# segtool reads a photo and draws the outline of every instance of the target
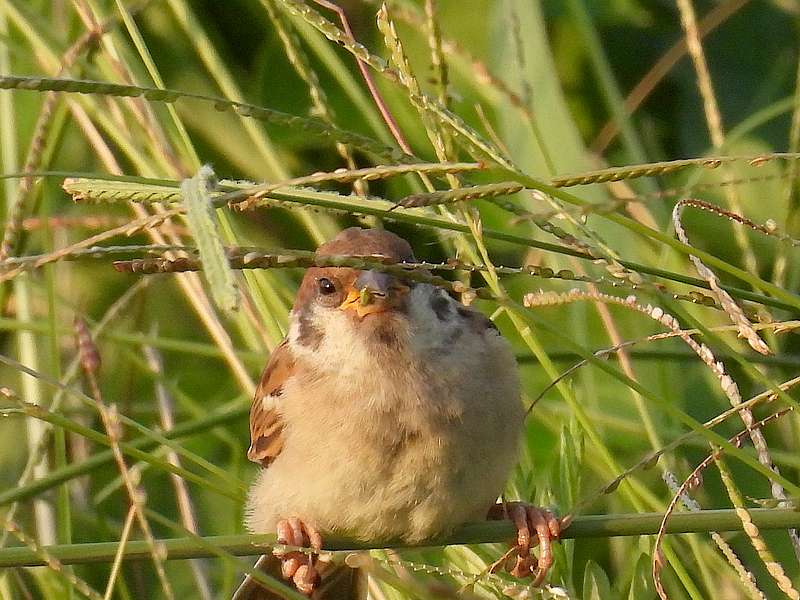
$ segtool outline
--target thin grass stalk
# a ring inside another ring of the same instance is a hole
[[[797,231],[797,218],[800,207],[800,201],[797,187],[798,167],[796,163],[786,164],[786,171],[787,177],[784,189],[784,198],[787,209],[784,228],[790,233]],[[793,101],[794,107],[792,113],[787,150],[795,153],[800,147],[800,59],[798,59],[795,80],[795,87]],[[772,279],[777,285],[785,286],[787,282],[787,269],[789,262],[789,248],[779,247],[777,253],[773,267],[773,275]],[[800,545],[795,545],[796,558],[800,563]],[[799,431],[796,426],[795,431]]]
[[[168,600],[173,600],[174,595],[164,567],[164,561],[161,548],[157,544],[144,512],[146,501],[144,492],[139,485],[139,474],[130,473],[119,445],[121,437],[121,426],[116,406],[105,406],[95,373],[100,369],[100,357],[85,323],[79,319],[75,324],[79,354],[83,371],[89,385],[90,390],[108,437],[113,455],[128,494],[131,509],[135,512],[137,521],[148,546],[163,593]]]
[[[395,175],[411,173],[430,175],[448,175],[463,172],[484,169],[485,165],[481,163],[471,162],[442,162],[434,163],[383,165],[358,169],[338,169],[333,172],[321,172],[268,184],[261,184],[225,194],[215,201],[215,205],[220,205],[224,203],[235,206],[238,210],[246,210],[252,207],[256,201],[267,196],[272,192],[285,188],[331,182],[338,182],[342,183],[361,180],[367,181],[378,180]],[[163,201],[155,199],[163,196],[153,196],[153,201]],[[223,181],[221,185],[228,185],[232,182]],[[77,184],[80,180],[74,179],[71,181]]]
[[[239,102],[244,102],[244,96],[236,82],[216,50],[214,45],[208,37],[202,24],[197,18],[187,3],[180,0],[169,0],[168,4],[178,23],[192,44],[201,60],[211,76],[221,90],[224,97]],[[249,119],[241,116],[241,124],[248,137],[253,143],[263,160],[271,177],[285,179],[288,175],[273,143],[265,133],[254,123]]]
[[[597,79],[602,96],[615,124],[616,128],[620,133],[624,147],[628,156],[635,162],[646,162],[646,154],[635,128],[626,109],[625,104],[607,57],[604,52],[598,33],[594,25],[585,0],[569,0],[566,4],[576,23],[581,36],[587,44],[588,55]]]
[[[51,504],[43,499],[36,499],[33,504],[33,510],[35,517],[37,537],[42,545],[52,545],[57,538],[57,529],[55,513]],[[33,365],[34,369],[38,370],[39,364],[39,356],[36,350],[38,345],[35,337],[32,333],[22,331],[18,333],[19,354],[21,362]],[[19,317],[24,321],[32,320],[31,307],[31,300],[28,281],[18,280],[14,285],[15,298]],[[34,454],[46,436],[46,428],[39,422],[34,420],[26,423],[28,450],[29,454]],[[43,405],[43,396],[39,381],[32,377],[22,375],[22,392],[25,398],[38,406]],[[33,468],[32,475],[34,479],[40,479],[50,471],[50,461],[46,454],[41,459]]]
[[[754,575],[745,567],[728,542],[717,531],[710,531],[710,536],[739,578],[742,585],[752,600],[766,600],[764,594],[758,587]],[[696,512],[701,510],[699,503],[689,496],[689,490],[698,486],[698,482],[702,480],[701,470],[709,463],[704,462],[703,467],[699,467],[685,480],[683,485],[679,486],[673,474],[664,474],[664,479],[674,498],[679,498],[684,506],[689,510]],[[658,551],[654,549],[653,556],[657,561]]]
[[[292,115],[254,105],[201,94],[197,94],[168,89],[73,79],[60,79],[41,77],[0,76],[0,89],[10,89],[14,88],[43,90],[50,89],[54,91],[109,95],[124,97],[142,97],[149,101],[171,104],[182,99],[194,100],[211,104],[218,110],[230,111],[243,116],[270,122],[287,127],[305,130],[311,135],[316,135],[351,145],[384,161],[404,161],[404,155],[365,136],[332,126],[317,118]]]
[[[468,226],[443,219],[426,216],[416,211],[402,212],[389,212],[393,205],[385,201],[375,199],[368,203],[359,198],[346,197],[330,192],[320,192],[307,189],[298,189],[290,192],[282,191],[273,192],[267,197],[255,201],[249,208],[278,205],[306,205],[333,211],[377,216],[394,221],[466,233],[471,233]],[[730,272],[759,287],[763,287],[780,298],[775,298],[728,286],[721,286],[733,296],[788,310],[800,309],[800,300],[796,296],[748,274],[703,251],[691,247],[660,233],[623,218],[632,228],[687,254],[693,254],[723,271]],[[482,233],[485,237],[527,247],[539,248],[556,253],[592,260],[591,256],[574,249],[492,229],[483,228]],[[700,279],[622,259],[618,262],[626,269],[708,289],[708,283]],[[65,183],[68,192],[83,197],[104,197],[104,190],[107,185],[101,180],[71,180]],[[127,185],[122,192],[117,185],[111,185],[111,198],[127,199],[131,197],[135,199],[143,196],[152,198],[153,192],[145,192],[141,195],[134,193]],[[585,204],[573,196],[568,195],[580,204]],[[168,191],[166,197],[172,197],[173,191]]]
[[[120,534],[118,549],[113,559],[104,595],[102,600],[111,600],[114,588],[122,563],[125,548],[128,541],[134,520],[136,516],[136,512],[134,507],[130,505]]]
[[[734,507],[737,515],[742,521],[743,529],[771,577],[772,577],[780,590],[791,600],[800,600],[800,593],[793,585],[791,580],[785,573],[782,565],[777,562],[761,536],[758,527],[753,522],[750,512],[745,506],[744,501],[734,481],[730,472],[721,456],[717,455],[714,459],[724,485]]]
[[[210,307],[207,300],[203,301],[198,298],[198,294],[202,296],[203,292],[198,282],[190,275],[179,277],[178,281],[184,289],[193,305],[215,339],[226,354],[228,361],[244,388],[252,391],[254,384],[233,353],[230,340],[214,316],[210,314]],[[97,133],[93,124],[78,105],[73,102],[69,102],[77,118],[84,129],[88,137],[93,140],[93,146],[104,161],[111,172],[121,172],[112,153],[108,148],[104,140]],[[41,55],[46,55],[53,61],[52,51],[35,36],[31,36],[31,40],[41,51]],[[11,12],[15,19],[21,23],[21,31],[29,32],[34,30],[19,12]],[[134,211],[140,211],[139,216],[143,216],[141,209],[134,206]],[[111,131],[113,136],[113,127]]]
[[[289,29],[289,25],[278,11],[272,0],[264,0],[262,3],[282,43],[288,60],[297,74],[306,85],[312,105],[312,111],[326,121],[333,124],[335,120],[333,108],[329,102],[325,90],[320,83],[319,76],[310,63],[295,33]],[[356,164],[351,150],[346,144],[336,143],[335,148],[349,169],[356,169]],[[357,179],[353,183],[353,191],[358,195],[364,196],[369,192],[364,181]]]
[[[560,175],[552,178],[549,184],[556,188],[572,187],[592,184],[666,175],[678,172],[690,168],[699,167],[713,171],[723,165],[739,162],[745,162],[751,166],[761,166],[773,160],[798,161],[800,154],[793,152],[768,152],[762,154],[737,156],[721,154],[710,155],[696,158],[668,160],[659,162],[619,166],[600,169],[581,173]],[[791,109],[791,101],[779,103],[780,108],[785,111]],[[770,115],[771,118],[777,115]]]
[[[38,447],[29,453],[27,461],[22,473],[18,479],[14,490],[22,489],[35,479],[35,469],[48,449],[50,438],[53,432],[52,425],[45,430],[45,434],[41,439]],[[147,285],[147,281],[140,281],[132,286],[110,306],[93,330],[93,335],[97,335],[104,331],[107,325],[115,319],[128,303],[142,289]],[[57,390],[50,403],[50,410],[58,411],[64,398],[66,385],[76,376],[79,368],[79,361],[76,357],[66,369],[60,381],[65,387]],[[6,513],[6,518],[13,519],[18,507],[18,501],[10,500],[11,504]],[[6,543],[5,531],[0,538],[0,548]],[[65,466],[55,470],[59,471],[69,468]],[[47,476],[52,476],[52,472]]]
[[[721,446],[728,452],[771,481],[777,481],[793,493],[800,492],[800,488],[794,483],[764,466],[759,462],[729,443],[721,436],[705,428],[696,420],[684,412],[676,408],[667,400],[658,396],[599,359],[565,336],[556,328],[529,312],[524,316],[533,324],[553,335],[560,340],[583,355],[585,359],[603,371],[611,375],[626,385],[635,389],[649,400],[656,403],[669,415],[684,423],[709,441],[716,443]],[[606,295],[591,295],[574,290],[565,295],[564,301],[585,300],[602,298]],[[797,405],[796,401],[787,396],[781,389],[775,391],[791,405]],[[563,301],[557,293],[549,296],[554,302],[559,303]],[[613,303],[625,304],[625,299],[611,296]],[[730,387],[732,380],[722,379],[722,375],[720,380],[722,385]],[[661,317],[665,316],[675,321],[673,317],[662,313]],[[715,374],[718,372],[714,366]],[[693,346],[697,344],[692,341]]]
[[[667,595],[660,578],[662,563],[660,545],[663,540],[665,528],[668,521],[673,515],[679,501],[683,501],[690,509],[696,512],[700,510],[699,505],[693,500],[688,497],[688,491],[698,486],[702,480],[702,472],[712,463],[719,460],[721,453],[720,449],[711,444],[711,454],[698,465],[679,487],[674,480],[666,479],[667,483],[673,493],[673,496],[664,514],[660,529],[655,541],[651,566],[651,570],[657,593],[662,600],[667,600]],[[753,429],[759,429],[768,423],[774,421],[792,410],[791,408],[770,415],[727,440],[738,448]],[[736,568],[742,582],[752,595],[762,595],[751,572],[740,570],[737,566],[743,569],[737,557],[731,564]],[[719,547],[724,551],[729,551],[732,555],[732,550],[726,544]],[[719,532],[709,532],[717,536]]]
[[[249,117],[271,121],[287,127],[301,127],[310,133],[333,138],[385,159],[406,162],[414,159],[411,155],[403,156],[384,147],[377,146],[375,142],[364,136],[325,124],[317,119],[289,115],[268,109],[215,97],[169,89],[160,89],[143,86],[125,85],[101,81],[39,77],[1,76],[0,89],[21,89],[86,94],[96,94],[126,97],[141,96],[153,102],[173,103],[182,99],[195,100],[212,103],[220,110],[232,110]],[[713,156],[690,159],[682,159],[604,169],[571,175],[555,177],[550,185],[556,188],[667,174],[695,165],[713,169],[733,161],[745,161],[754,166],[760,165],[775,159],[798,160],[798,153],[771,152],[753,156]],[[530,184],[530,187],[549,193],[539,182]],[[787,110],[793,106],[790,99],[780,105]],[[506,172],[510,169],[500,161],[499,172]],[[527,176],[518,180],[523,183],[535,181]],[[512,170],[519,178],[524,174]],[[575,203],[576,198],[569,198],[570,203]]]
[[[615,185],[621,185],[623,180],[609,182],[610,192],[615,196],[613,200],[602,202],[597,202],[577,208],[570,207],[538,213],[532,212],[516,216],[512,223],[520,222],[537,218],[548,220],[560,216],[565,212],[575,212],[577,216],[584,218],[591,215],[604,215],[626,209],[630,212],[630,207],[635,204],[644,203],[654,199],[664,199],[678,197],[696,196],[698,191],[714,190],[727,186],[739,186],[749,184],[763,183],[778,180],[786,180],[789,176],[785,171],[784,173],[727,179],[719,181],[699,183],[678,187],[665,187],[653,192],[635,193],[626,186],[618,189]],[[648,223],[642,223],[651,228],[657,227],[653,220],[648,219]]]
[[[722,147],[725,141],[722,120],[699,35],[697,27],[695,12],[691,0],[677,0],[681,23],[686,35],[688,51],[694,64],[699,90],[702,97],[705,116],[712,143],[715,149]],[[749,240],[744,232],[737,228],[734,232],[734,238],[742,254],[746,269],[751,273],[758,273],[758,267],[755,255]],[[724,187],[726,199],[730,208],[734,213],[743,214],[742,208],[734,188]]]
[[[58,317],[57,313],[56,282],[56,274],[52,268],[47,268],[44,273],[47,298],[48,350],[51,369],[56,379],[61,380],[62,376],[61,361],[57,323]],[[56,514],[58,541],[63,544],[72,542],[72,516],[70,490],[66,483],[58,488],[56,503]],[[68,460],[67,451],[67,434],[62,428],[56,428],[53,434],[53,467],[57,469],[66,466]],[[72,586],[68,583],[66,593],[66,600],[73,600],[74,594]],[[44,201],[41,212],[45,214],[50,212],[49,202]],[[52,249],[52,236],[47,235],[46,248]],[[46,431],[42,438],[48,437]]]
[[[745,338],[751,347],[758,352],[766,355],[772,353],[769,347],[757,334],[741,309],[725,291],[721,289],[719,278],[698,259],[692,255],[688,256],[699,275],[709,283],[710,288],[733,323],[737,325],[740,336]],[[711,204],[698,200],[688,198],[681,200],[675,204],[672,214],[672,222],[677,236],[685,245],[690,245],[689,241],[681,220],[682,211],[684,207],[691,207],[703,209],[749,226],[755,230],[762,231],[755,224],[733,213],[719,209]]]
[[[377,25],[384,37],[384,44],[390,52],[391,60],[398,72],[400,84],[404,87],[409,99],[418,113],[427,135],[440,161],[446,161],[453,158],[447,155],[446,146],[440,127],[442,123],[437,120],[435,116],[428,111],[424,103],[419,101],[423,94],[422,90],[413,72],[402,44],[397,34],[394,23],[389,16],[387,7],[384,2],[379,9],[377,15]],[[453,175],[449,173],[448,178],[451,188],[458,187],[457,181]]]
[[[190,274],[180,278],[184,291],[213,336],[222,344],[228,355],[235,373],[239,378],[244,388],[250,392],[254,389],[253,383],[232,351],[230,339],[222,327],[212,309],[205,293],[196,277]],[[118,2],[117,4],[126,26],[147,69],[158,89],[164,89],[164,84],[148,50],[131,16],[125,8]],[[200,166],[200,162],[195,152],[188,134],[173,105],[168,103],[167,108],[182,144],[188,154],[188,159],[196,168]],[[154,144],[155,148],[161,150],[163,156],[168,160],[172,157],[172,153],[166,143]],[[126,79],[133,80],[128,70],[125,70]],[[178,242],[177,236],[171,235],[173,243]],[[180,170],[182,165],[176,164],[176,168]],[[138,207],[133,207],[134,211],[140,211]],[[118,63],[122,70],[123,65]]]
[[[17,171],[17,137],[16,111],[12,97],[8,92],[0,93],[0,158],[4,172]],[[50,504],[38,498],[34,503],[33,510],[36,526],[36,534],[41,544],[51,544],[57,539],[54,509]],[[23,321],[31,321],[31,310],[28,281],[17,281],[14,287],[17,311]],[[22,198],[19,191],[11,180],[7,180],[3,182],[7,207],[6,220],[18,220],[19,208]],[[18,351],[23,361],[38,364],[35,339],[32,333],[20,331],[17,335]],[[44,434],[41,424],[37,422],[27,422],[26,426],[27,444],[30,451],[38,445]],[[38,382],[28,377],[23,376],[21,384],[25,395],[38,404],[42,401]],[[14,71],[6,44],[0,44],[0,70],[6,72]],[[46,474],[49,469],[49,460],[44,460],[33,467],[33,477],[40,477]],[[7,12],[3,6],[0,10],[0,35],[8,35],[8,19]]]
[[[344,31],[344,39],[347,43],[342,44],[359,52],[353,52],[358,67],[373,100],[395,141],[405,154],[411,155],[412,151],[401,130],[382,97],[370,73],[364,56],[360,56],[360,49],[367,49],[356,41],[344,10],[336,4],[327,0],[313,0],[319,5],[336,13],[340,20]],[[296,11],[297,5],[293,2],[284,2],[291,10]],[[308,21],[309,14],[304,14],[300,11],[301,15]],[[321,24],[325,19],[320,18],[316,23]],[[321,28],[320,32],[329,37]],[[309,21],[313,26],[320,28]],[[329,32],[333,30],[329,28]]]
[[[563,531],[562,539],[578,539],[617,536],[656,535],[664,515],[658,512],[605,515],[580,515],[575,517],[568,528]],[[666,532],[670,534],[687,533],[704,533],[710,531],[741,531],[744,526],[734,509],[717,509],[673,514],[667,525]],[[423,547],[437,547],[445,545],[465,545],[506,542],[515,537],[515,529],[511,521],[487,521],[467,524],[447,538],[427,541]],[[47,547],[47,551],[64,564],[86,564],[112,561],[119,546],[118,541]],[[240,535],[208,536],[201,538],[205,543],[239,556],[261,555],[267,547],[275,546],[275,534],[241,534]],[[773,509],[758,508],[749,510],[753,524],[763,530],[783,529],[800,523],[800,513],[791,509]],[[198,544],[195,537],[167,538],[158,540],[168,560],[208,557],[216,555],[209,548]],[[44,565],[41,558],[28,548],[0,548],[0,568]],[[350,552],[381,548],[405,549],[410,546],[359,542],[342,538],[326,537],[325,550],[340,552]],[[148,560],[150,551],[145,540],[129,540],[124,551],[124,560]]]
[[[119,414],[117,420],[143,434],[151,440],[171,449],[180,455],[215,475],[221,484],[210,482],[191,472],[173,467],[165,462],[159,463],[162,468],[176,472],[188,479],[200,482],[219,491],[224,495],[238,499],[242,496],[230,490],[242,490],[243,484],[214,464],[174,442],[168,437],[146,427],[134,420]],[[107,437],[92,430],[70,421],[61,415],[30,403],[26,403],[19,409],[4,410],[9,414],[24,414],[72,429],[85,437],[89,437],[98,442],[110,444]],[[67,386],[10,358],[0,355],[0,362],[65,392],[85,403],[92,405],[92,398]],[[125,451],[148,461],[148,456],[130,445],[124,445]],[[11,490],[0,496],[10,501],[17,500],[19,490]],[[35,482],[29,487],[36,487]]]
[[[80,241],[37,258],[32,262],[27,260],[19,261],[8,259],[0,264],[0,282],[12,280],[26,270],[34,270],[58,261],[82,249],[90,248],[105,240],[122,235],[132,235],[140,231],[149,230],[180,213],[176,208],[164,213],[148,216],[102,232]],[[10,266],[11,268],[1,268]]]
[[[664,79],[687,52],[686,36],[680,39],[662,55],[632,89],[625,98],[624,105],[627,114],[632,115],[639,108],[652,92]],[[728,0],[713,7],[698,23],[698,39],[701,41],[747,4],[751,0]],[[590,145],[592,151],[602,155],[620,132],[616,119],[611,119],[605,123]]]
[[[33,178],[25,177],[20,182],[15,203],[10,204],[7,212],[0,250],[0,263],[12,254],[21,228],[24,215],[24,205],[33,185]],[[48,92],[45,97],[34,127],[34,131],[23,168],[23,172],[31,172],[35,170],[39,161],[53,116],[58,96],[55,92]],[[112,23],[106,23],[106,27],[91,30],[82,35],[69,49],[63,57],[56,78],[68,72],[83,52],[96,42],[100,35],[110,27]]]
[[[23,219],[21,226],[22,231],[31,232],[44,229],[51,232],[61,229],[67,230],[82,229],[92,230],[93,229],[104,229],[120,225],[129,221],[123,217],[119,217],[100,215],[87,215],[85,216],[33,216]]]
[[[102,596],[86,582],[80,578],[71,570],[66,569],[64,564],[48,550],[48,546],[38,543],[35,539],[24,532],[14,521],[10,521],[6,517],[0,516],[0,523],[5,531],[9,532],[15,537],[40,561],[42,566],[47,566],[50,571],[54,573],[82,595],[90,600],[103,600]]]
[[[450,94],[448,90],[449,81],[448,66],[444,54],[436,0],[425,0],[424,7],[427,38],[431,62],[433,83],[435,87],[438,101],[446,109],[450,110]],[[444,139],[445,154],[449,156],[453,152],[452,140],[447,134]]]
[[[185,481],[173,473],[170,478],[175,491],[176,502],[180,514],[182,525],[189,531],[195,534],[199,532],[195,511],[189,491]],[[173,401],[163,384],[157,382],[155,392],[158,403],[159,414],[161,425],[164,431],[168,431],[174,428]],[[203,561],[193,560],[190,564],[200,598],[204,600],[211,600],[211,589],[207,575],[207,566]],[[149,346],[144,346],[143,351],[149,367],[157,376],[163,375],[163,367],[161,359],[157,352]],[[172,464],[181,467],[180,458],[174,451],[167,451],[167,460]]]

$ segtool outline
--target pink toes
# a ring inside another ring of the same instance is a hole
[[[533,586],[540,586],[544,580],[553,563],[552,540],[560,538],[561,526],[559,521],[550,511],[521,502],[510,502],[497,505],[490,509],[488,517],[492,519],[510,518],[517,529],[516,560],[509,572],[516,577],[523,577],[534,576]],[[531,553],[531,548],[539,545],[540,549],[538,561]]]
[[[297,551],[276,549],[272,552],[282,561],[281,568],[282,574],[285,579],[291,579],[299,591],[304,594],[310,596],[320,581],[320,576],[315,566],[316,556]],[[322,546],[322,539],[319,530],[295,517],[279,521],[277,525],[277,542],[282,545],[309,548],[320,550]]]

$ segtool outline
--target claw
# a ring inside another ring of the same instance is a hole
[[[276,548],[272,553],[282,561],[281,570],[283,578],[292,580],[299,591],[304,594],[310,596],[318,585],[321,578],[315,564],[318,557],[301,552],[280,548]],[[285,546],[308,547],[318,551],[322,546],[322,537],[318,530],[313,526],[295,517],[280,520],[277,524],[277,542]]]
[[[514,564],[509,570],[509,573],[515,577],[521,578],[530,577],[537,565],[537,559],[533,556],[529,555],[524,557],[518,555]]]
[[[296,554],[298,553],[292,553],[292,555],[282,555],[281,571],[282,575],[285,579],[291,579],[295,574],[301,564],[301,559]]]
[[[491,508],[488,515],[488,519],[502,519],[507,518],[513,521],[517,530],[517,539],[515,549],[517,556],[515,561],[509,571],[514,577],[523,577],[534,576],[533,586],[540,587],[553,563],[552,544],[553,539],[559,540],[561,529],[561,523],[550,511],[519,502],[498,504]],[[530,554],[531,548],[540,545],[539,559]],[[534,532],[536,537],[531,537]]]
[[[314,567],[309,564],[304,564],[298,568],[292,579],[299,592],[310,596],[318,584],[320,577]]]

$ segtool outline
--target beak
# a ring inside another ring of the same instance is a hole
[[[368,314],[383,312],[397,305],[399,298],[408,292],[408,288],[400,283],[392,276],[382,272],[372,271],[364,271],[357,278],[344,301],[338,308],[345,310],[355,310],[357,315],[362,318]]]

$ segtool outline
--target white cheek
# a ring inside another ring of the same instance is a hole
[[[320,370],[335,372],[339,374],[369,372],[368,369],[374,369],[375,354],[370,351],[365,343],[363,335],[359,335],[358,326],[350,314],[340,310],[313,307],[308,317],[311,326],[324,333],[318,345],[303,345],[300,341],[301,326],[297,317],[292,314],[289,337],[293,352],[301,356],[313,357],[315,367]]]

